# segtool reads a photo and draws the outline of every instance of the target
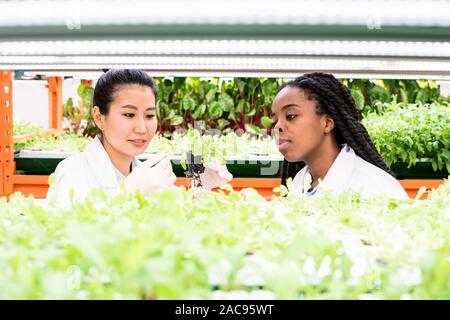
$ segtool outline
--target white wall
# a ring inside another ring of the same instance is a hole
[[[48,125],[48,92],[46,86],[48,81],[40,80],[13,80],[12,94],[13,102],[13,120],[18,118],[24,121],[40,125],[47,129]]]
[[[12,91],[13,97],[13,115],[14,119],[18,118],[29,123],[38,124],[45,128],[48,128],[48,95],[47,80],[13,80],[13,87]],[[69,79],[65,79],[63,82],[62,96],[63,94],[63,104],[70,97],[72,97],[76,105],[78,102],[77,88],[81,80]]]
[[[442,96],[446,97],[450,95],[450,81],[437,81],[437,85],[438,84],[440,88],[440,92]]]

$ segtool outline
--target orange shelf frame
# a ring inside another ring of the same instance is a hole
[[[92,87],[93,85],[93,80],[82,79],[79,81],[89,87]]]
[[[426,187],[426,191],[432,191],[430,190],[435,189],[436,189],[445,181],[443,180],[399,180],[402,186],[408,194],[409,198],[415,198],[419,190],[422,186]],[[427,198],[428,194],[427,192],[420,197],[420,199],[424,199]]]
[[[8,196],[17,191],[21,192],[25,195],[32,195],[37,198],[44,198],[48,189],[48,176],[20,175],[15,175],[14,147],[14,143],[25,141],[35,136],[37,133],[32,133],[13,137],[13,122],[12,83],[14,71],[10,70],[0,70],[0,197],[4,196]],[[62,91],[63,77],[48,77],[47,80],[49,107],[49,129],[43,132],[44,135],[50,134],[62,128],[63,109],[62,98]],[[92,80],[81,80],[85,85],[92,85]]]
[[[48,181],[49,176],[45,175],[14,175],[13,178],[14,183],[13,192],[21,192],[23,195],[28,196],[32,195],[36,198],[46,198],[47,191],[49,186]]]
[[[13,91],[12,81],[14,77],[14,71],[10,70],[0,70],[0,196],[8,196],[17,191],[22,191],[25,195],[32,194],[36,197],[44,197],[48,186],[47,181],[49,177],[45,177],[36,178],[32,176],[19,176],[15,175],[14,147],[14,142],[21,142],[33,137],[34,133],[13,137],[13,114],[12,89]],[[48,77],[49,101],[49,125],[50,129],[44,132],[44,134],[49,134],[62,126],[62,117],[63,113],[62,100],[62,83],[63,79],[60,77]]]
[[[12,81],[14,73],[12,70],[0,70],[0,175],[0,196],[4,195],[8,195],[12,193],[13,187],[14,159],[13,130],[12,93]]]
[[[36,198],[45,198],[49,185],[48,183],[49,175],[14,175],[13,177],[14,185],[13,192],[20,192],[27,196],[32,195]],[[273,188],[277,187],[280,183],[280,179],[269,179],[265,178],[261,179],[245,178],[234,178],[231,183],[234,189],[238,191],[244,188],[251,187],[257,189],[259,193],[269,200],[273,194]],[[184,186],[188,187],[189,185],[188,179],[184,178],[178,178],[175,184],[178,186]]]
[[[63,110],[62,95],[62,91],[63,77],[47,77],[48,85],[48,93],[49,97],[48,101],[49,105],[49,128],[56,129],[62,129]]]
[[[25,195],[32,195],[36,198],[45,198],[48,188],[48,180],[49,176],[45,175],[14,175],[13,178],[14,185],[13,192],[19,191]],[[280,186],[280,179],[272,178],[234,178],[230,183],[234,189],[238,191],[244,188],[248,188],[250,187],[256,189],[261,195],[267,199],[271,199],[272,195],[274,195],[273,188]],[[399,180],[411,198],[415,198],[421,186],[425,186],[428,191],[438,188],[445,180]],[[178,178],[175,185],[182,186],[189,186],[187,178]],[[421,196],[421,199],[426,198],[428,194],[426,193]]]

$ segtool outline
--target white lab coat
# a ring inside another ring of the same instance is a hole
[[[351,189],[360,193],[364,196],[369,197],[386,194],[393,198],[400,199],[407,199],[408,195],[398,181],[388,173],[363,159],[356,154],[352,148],[344,144],[343,147],[317,190],[315,194],[319,194],[321,191],[330,190],[337,194]],[[292,189],[297,192],[306,193],[304,189],[305,175],[309,167],[305,166],[301,171],[297,173],[293,180]]]
[[[59,163],[54,173],[55,183],[49,189],[47,195],[47,200],[54,199],[59,203],[66,205],[70,203],[69,194],[70,190],[73,189],[75,202],[81,200],[92,190],[98,188],[103,188],[108,195],[115,195],[119,190],[119,182],[116,174],[116,170],[101,142],[99,138],[95,136],[95,139],[87,146],[83,152],[76,154],[65,159]],[[133,169],[141,161],[134,157],[132,164]]]

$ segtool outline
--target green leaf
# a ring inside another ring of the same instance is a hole
[[[234,80],[237,87],[240,92],[245,92],[246,90],[247,82],[244,80],[240,78],[235,78]]]
[[[252,113],[253,110],[255,112],[252,114],[256,113],[256,109],[251,107],[250,103],[247,101],[245,101],[244,105],[244,109],[247,115],[251,115],[249,114]]]
[[[363,94],[361,90],[357,89],[353,89],[352,91],[351,89],[351,95],[353,98],[355,102],[356,107],[360,112],[364,110],[365,106],[365,99]]]
[[[438,167],[437,162],[435,158],[433,158],[432,161],[432,165],[433,171],[437,171]]]
[[[187,95],[183,97],[182,102],[183,110],[194,110],[196,106],[196,102],[195,101],[190,95]]]
[[[73,103],[73,99],[69,97],[64,105],[64,111],[63,115],[66,117],[70,117],[73,113],[72,110],[74,107]]]
[[[198,90],[200,97],[205,98],[206,95],[209,91],[210,83],[208,81],[202,80],[204,81],[201,81],[198,87]]]
[[[221,104],[217,101],[215,101],[209,105],[208,108],[208,112],[211,118],[216,119],[221,117],[223,113],[223,110]]]
[[[273,84],[270,79],[268,79],[263,82],[261,87],[262,93],[265,97],[267,97],[272,96],[274,92],[274,88]]]
[[[183,117],[179,116],[172,116],[174,117],[170,118],[170,123],[171,125],[176,126],[182,124],[184,120],[183,121]]]
[[[246,131],[247,131],[253,134],[258,135],[260,132],[260,128],[257,126],[253,124],[245,124],[245,127]]]
[[[182,166],[183,170],[187,170],[186,160],[183,156],[180,161],[180,165]]]
[[[83,83],[81,81],[77,89],[77,91],[78,96],[80,96],[80,98],[83,94],[84,90],[86,87],[87,86]]]
[[[218,101],[223,111],[228,112],[233,109],[234,105],[234,102],[232,97],[226,93],[225,92],[221,92],[218,97]]]
[[[248,116],[252,116],[256,114],[256,109],[253,109],[249,111],[249,113],[248,111],[246,115]]]
[[[369,90],[369,96],[372,103],[373,103],[376,101],[385,102],[389,102],[391,101],[391,97],[389,93],[386,89],[379,86],[375,86]]]
[[[415,100],[416,103],[428,103],[430,100],[430,89],[427,87],[424,88],[419,90],[418,91]]]
[[[400,102],[408,103],[408,97],[406,92],[403,88],[399,88],[400,97],[398,98],[400,98]]]
[[[92,108],[93,98],[94,89],[85,85],[84,83],[80,83],[80,84],[77,89],[77,92],[79,96],[87,108]]]
[[[236,115],[234,111],[235,110],[231,110],[229,114],[228,115],[228,119],[231,120],[236,121],[237,119],[236,120]]]
[[[260,84],[260,80],[257,78],[248,78],[248,82],[247,83],[249,95],[253,95],[256,89]]]
[[[235,112],[238,113],[242,113],[245,107],[245,104],[248,102],[244,99],[240,99],[238,102],[237,107],[236,105]]]
[[[417,79],[416,82],[421,90],[422,89],[429,87],[428,86],[428,80]]]
[[[261,117],[261,124],[262,124],[264,128],[268,128],[272,127],[273,123],[273,120],[265,116]]]
[[[218,119],[218,124],[219,130],[222,130],[230,124],[230,122],[228,120],[224,119]]]
[[[168,114],[167,115],[164,119],[165,120],[170,120],[176,116],[175,111],[173,109],[169,109],[171,110],[168,110]]]
[[[213,101],[215,100],[216,93],[216,89],[212,88],[214,89],[210,89],[207,93],[205,99],[208,104],[209,104]]]
[[[205,104],[201,104],[201,105],[197,107],[192,115],[193,119],[197,119],[202,116],[206,112],[207,108],[207,106]]]

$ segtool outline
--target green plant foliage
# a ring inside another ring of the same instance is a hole
[[[261,119],[261,123],[264,128],[268,128],[272,127],[272,126],[274,122],[273,120],[268,117],[264,116]]]
[[[187,129],[195,127],[203,129],[216,129],[223,131],[230,129],[250,130],[254,134],[264,127],[261,122],[263,117],[271,117],[270,109],[276,90],[281,83],[279,79],[247,78],[239,78],[229,79],[213,78],[208,80],[190,77],[192,78],[175,78],[171,79],[157,78],[158,87],[157,112],[159,122],[159,134],[168,136],[174,131],[181,128]]]
[[[411,104],[407,105],[391,103],[383,106],[386,110],[381,116],[372,112],[363,119],[363,124],[367,129],[374,144],[388,165],[400,161],[406,162],[410,166],[416,163],[417,159],[425,158],[431,162],[434,170],[441,170],[445,167],[450,172],[450,104],[446,102],[439,104]]]
[[[39,125],[29,123],[18,118],[14,118],[13,129],[13,136],[18,136],[32,133],[36,133],[41,132],[43,128]]]
[[[383,114],[373,111],[365,116],[362,121],[368,132],[376,148],[389,166],[397,162],[405,162],[410,166],[415,164],[418,160],[431,161],[434,171],[445,169],[450,172],[450,114],[450,102],[427,104],[407,104],[394,102],[388,103],[380,103],[379,109],[383,110]],[[246,124],[247,133],[240,136],[233,132],[213,136],[202,134],[197,130],[177,130],[172,134],[170,139],[159,134],[154,137],[147,151],[152,152],[161,152],[176,155],[182,155],[192,148],[204,150],[195,155],[203,155],[203,159],[210,159],[213,153],[221,159],[226,156],[236,156],[243,159],[255,154],[266,155],[280,155],[274,140],[255,125]],[[58,151],[78,151],[90,141],[81,142],[84,138],[59,134],[57,138],[43,137],[15,145],[15,150],[24,149]],[[218,119],[220,133],[230,121],[224,119]],[[264,127],[269,127],[273,124],[271,119],[262,117],[261,122]]]
[[[271,106],[277,90],[280,85],[289,79],[265,78],[235,78],[229,79],[219,78],[203,79],[195,77],[177,77],[173,78],[155,78],[158,87],[156,107],[159,125],[158,130],[161,135],[170,136],[173,131],[182,128],[186,129],[196,127],[207,129],[213,128],[223,131],[230,129],[250,130],[252,133],[257,132],[256,128],[265,129],[270,135],[270,126],[265,125],[262,119],[271,118]],[[426,80],[387,80],[345,79],[342,82],[349,87],[357,108],[361,113],[366,114],[374,110],[380,114],[384,112],[382,105],[394,101],[408,103],[430,103],[434,101],[446,101],[440,94],[435,82]],[[77,90],[80,99],[77,105],[69,98],[64,105],[64,117],[69,121],[70,131],[88,136],[95,136],[95,126],[92,119],[92,104],[93,88],[81,83]]]
[[[435,81],[423,80],[393,80],[387,79],[379,80],[357,79],[342,80],[342,83],[350,89],[358,110],[363,114],[375,111],[380,114],[384,112],[382,106],[386,103],[394,102],[411,103],[423,103],[442,102],[446,99],[440,96],[440,92],[436,85]]]
[[[196,130],[189,130],[185,132],[174,132],[170,140],[159,135],[155,136],[147,149],[147,152],[162,153],[184,156],[187,152],[191,150],[195,156],[202,156],[203,161],[208,161],[215,158],[225,164],[225,157],[236,157],[240,159],[245,159],[255,155],[264,155],[281,156],[275,142],[270,136],[256,135],[252,135],[248,132],[241,135],[240,136],[233,132],[221,135],[208,134],[208,133],[203,134]]]
[[[96,133],[96,127],[93,118],[92,109],[94,88],[88,86],[83,83],[80,83],[77,89],[77,92],[80,99],[77,104],[74,104],[72,97],[68,99],[63,106],[63,126],[67,127],[68,131],[72,133],[93,137]]]
[[[72,152],[79,152],[83,151],[88,144],[93,140],[89,137],[84,137],[77,134],[59,131],[47,136],[43,136],[38,134],[37,136],[25,142],[13,145],[16,152],[23,149],[26,150],[37,151]]]
[[[356,194],[346,193],[336,198],[330,192],[314,198],[287,192],[287,196],[266,201],[253,188],[227,194],[180,188],[160,192],[151,197],[123,192],[110,199],[102,190],[93,191],[85,201],[63,208],[51,203],[41,206],[19,194],[0,199],[0,299],[259,299],[263,298],[290,299],[450,299],[450,218],[450,185],[447,180],[425,200],[394,200],[384,197],[365,200]]]
[[[225,161],[225,157],[232,156],[241,159],[245,159],[254,155],[262,155],[281,156],[275,142],[270,136],[260,135],[253,135],[246,133],[239,135],[233,132],[225,134],[210,134],[207,132],[203,134],[197,130],[191,129],[186,131],[177,131],[173,133],[170,139],[158,134],[153,138],[147,149],[147,153],[164,153],[179,156],[184,156],[188,150],[192,150],[195,155],[201,155],[203,160],[208,161],[216,158],[223,162]],[[15,150],[76,152],[83,151],[86,146],[92,141],[92,139],[69,133],[59,132],[46,137],[39,136],[24,143],[19,144],[15,144]]]

